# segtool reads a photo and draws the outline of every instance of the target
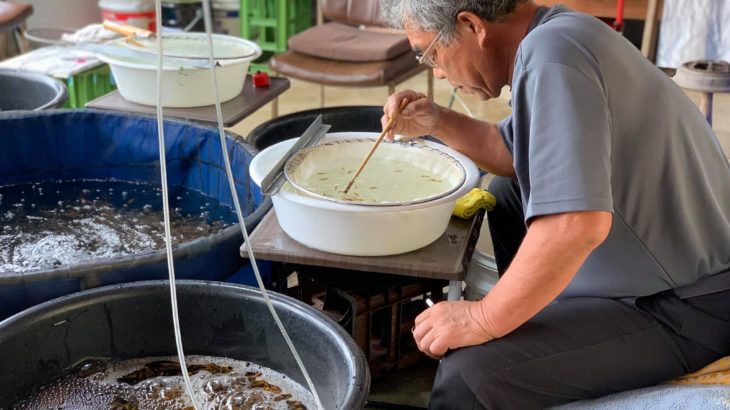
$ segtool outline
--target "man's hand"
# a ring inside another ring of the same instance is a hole
[[[494,339],[487,328],[480,302],[462,301],[454,302],[441,302],[421,313],[416,319],[413,334],[419,349],[430,357],[439,360],[448,350],[466,346],[478,345]]]
[[[394,94],[389,97],[384,107],[384,114],[381,120],[383,129],[396,112],[402,100],[406,98],[411,102],[400,112],[391,130],[385,137],[388,140],[393,140],[396,134],[400,134],[402,139],[417,137],[434,133],[438,124],[440,116],[440,111],[439,107],[428,99],[424,94],[406,90]]]

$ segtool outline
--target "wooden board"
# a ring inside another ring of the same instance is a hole
[[[272,77],[269,87],[254,87],[250,75],[245,80],[243,91],[233,99],[221,104],[221,108],[224,126],[229,127],[234,125],[280,95],[290,87],[290,82],[287,78]],[[117,90],[96,99],[86,104],[86,108],[94,108],[139,113],[156,114],[156,107],[137,104],[125,100]],[[184,108],[164,108],[162,113],[166,116],[208,123],[217,123],[216,111],[214,105],[200,107]]]
[[[568,7],[574,10],[583,12],[597,17],[612,18],[616,16],[616,0],[536,0],[536,4],[551,6],[559,4],[563,4]],[[624,19],[644,20],[647,15],[647,7],[650,0],[625,0],[624,7]],[[661,7],[658,11],[658,19],[661,15]]]
[[[272,208],[263,219],[251,235],[250,239],[254,256],[263,260],[371,272],[386,273],[425,278],[453,280],[463,280],[477,241],[483,219],[483,211],[468,221],[452,217],[445,233],[433,243],[421,249],[400,255],[368,257],[338,255],[309,248],[293,240],[280,227],[275,212]],[[241,248],[242,257],[247,258],[248,254],[244,244]]]

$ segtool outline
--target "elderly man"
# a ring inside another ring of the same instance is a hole
[[[524,0],[382,0],[383,16],[395,27],[403,28],[421,61],[461,92],[472,93],[484,100],[498,96],[505,85],[511,86],[512,115],[497,124],[475,120],[435,104],[414,91],[401,91],[390,97],[384,108],[384,124],[394,115],[402,98],[410,101],[397,119],[393,132],[408,137],[430,134],[472,158],[483,169],[497,176],[489,189],[498,197],[498,208],[488,216],[501,277],[496,286],[480,301],[441,302],[417,317],[414,337],[423,353],[441,360],[431,396],[432,409],[489,408],[537,408],[658,383],[697,369],[730,353],[730,176],[730,167],[713,132],[697,109],[676,85],[623,38],[597,19],[562,7],[544,8]]]

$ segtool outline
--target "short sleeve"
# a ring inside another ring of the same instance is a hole
[[[527,179],[529,195],[525,209],[526,221],[535,216],[565,212],[598,210],[613,211],[611,183],[611,133],[609,108],[600,80],[566,65],[558,63],[546,63],[534,70],[526,69],[517,87],[518,99],[521,106],[515,108],[513,129],[519,122],[524,140],[515,143],[516,170],[520,179]]]

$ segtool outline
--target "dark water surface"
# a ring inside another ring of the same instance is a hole
[[[0,187],[0,274],[31,271],[35,269],[60,267],[95,258],[135,254],[141,252],[165,249],[161,186],[114,180],[74,180],[35,183]],[[232,209],[221,204],[215,199],[187,189],[170,187],[171,229],[174,245],[220,232],[237,220]]]
[[[100,359],[91,359],[80,363],[66,376],[42,388],[36,393],[14,405],[13,410],[147,410],[192,410],[193,406],[187,395],[178,362],[172,357],[158,357],[117,362]],[[253,363],[208,356],[187,356],[186,362],[196,400],[203,410],[305,410],[312,407],[312,395],[302,386],[285,375]]]

